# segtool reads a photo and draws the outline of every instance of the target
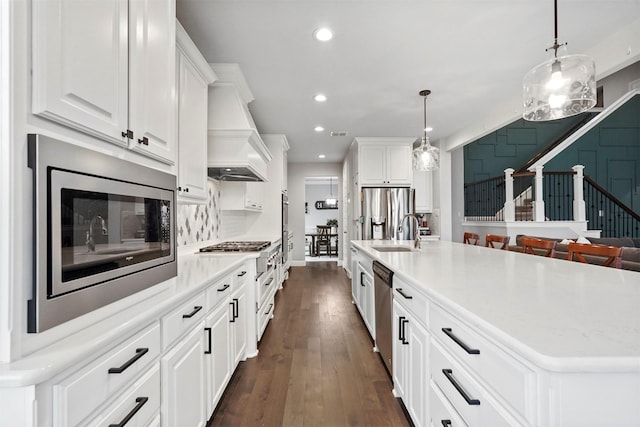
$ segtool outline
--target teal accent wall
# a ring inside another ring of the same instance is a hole
[[[545,165],[546,170],[567,170],[577,163],[585,166],[584,174],[589,176],[637,213],[640,212],[640,95],[636,95],[577,141]]]
[[[636,212],[640,212],[640,96],[636,95],[597,126],[590,130],[581,138],[545,165],[544,171],[569,171],[573,165],[581,164],[585,166],[584,172],[628,206]],[[582,119],[582,114],[570,118],[549,122],[529,122],[521,119],[502,128],[464,147],[464,182],[469,183],[504,174],[503,170],[510,167],[516,169],[559,137],[576,123]]]
[[[521,119],[487,135],[464,147],[465,183],[470,183],[493,177],[504,175],[504,170],[508,168],[518,169],[535,155],[540,152],[584,118],[583,114],[568,118],[550,122],[532,122]]]

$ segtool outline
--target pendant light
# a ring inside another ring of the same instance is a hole
[[[557,0],[554,0],[554,44],[545,51],[554,50],[554,57],[533,68],[523,78],[523,119],[531,121],[537,121],[554,120],[572,116],[588,110],[595,106],[597,97],[596,93],[595,64],[594,59],[586,55],[569,55],[557,57],[558,48],[567,44],[558,45]]]
[[[330,195],[326,198],[325,203],[326,205],[331,206],[335,206],[337,203],[337,199],[333,197],[332,192],[332,177],[330,177]]]
[[[427,117],[426,108],[427,96],[432,92],[429,90],[423,90],[418,93],[424,98],[424,130],[420,146],[413,150],[413,169],[419,171],[430,171],[438,169],[439,165],[439,149],[431,145],[427,136]]]

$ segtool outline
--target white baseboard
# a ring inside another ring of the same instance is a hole
[[[300,261],[292,260],[291,262],[291,266],[302,267],[306,266],[306,261]]]

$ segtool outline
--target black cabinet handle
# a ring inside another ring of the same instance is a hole
[[[361,272],[360,275],[360,284],[363,288],[365,286],[364,283],[364,278],[363,280],[364,272]]]
[[[245,271],[243,271],[237,275],[237,277],[241,277],[245,275],[246,275],[247,272]]]
[[[405,325],[409,323],[409,320],[405,318],[402,322],[403,322],[403,326],[402,327],[403,331],[402,336],[402,342],[404,345],[408,345],[409,343],[408,339],[407,341]]]
[[[135,401],[136,401],[136,406],[124,417],[120,423],[114,424],[110,424],[109,427],[124,427],[147,402],[149,397],[137,397]]]
[[[133,139],[134,136],[132,131],[127,129],[128,130],[124,131],[121,133],[122,137],[128,138],[129,139]]]
[[[269,314],[271,310],[272,306],[273,308],[273,304],[272,302],[269,306],[268,310],[263,314]]]
[[[192,317],[200,311],[204,307],[200,306],[194,306],[194,310],[191,313],[182,315],[182,318],[190,318]]]
[[[204,329],[208,334],[208,350],[205,350],[204,354],[211,354],[212,352],[212,328],[208,327],[205,327]]]
[[[273,279],[272,277],[269,281],[264,284],[264,286],[268,287],[269,286],[270,286],[273,281]]]
[[[140,144],[144,144],[142,145],[148,146],[149,142],[148,137],[144,137],[140,139],[139,137],[138,142]]]
[[[456,389],[465,400],[468,405],[480,405],[480,401],[476,399],[471,398],[462,387],[455,379],[451,369],[442,369],[443,373],[450,382]]]
[[[234,309],[233,313],[234,319],[239,317],[239,300],[238,298],[234,298],[233,301],[234,305]]]
[[[178,189],[178,191],[182,191],[182,187],[180,186],[176,189]]]
[[[410,342],[406,341],[405,332],[405,324],[409,322],[408,321],[404,316],[399,316],[399,320],[398,324],[399,328],[399,340],[404,344],[410,344],[408,343]]]
[[[413,297],[409,295],[408,295],[404,292],[402,288],[397,288],[396,291],[402,295],[405,299],[412,299]]]
[[[187,187],[185,187],[184,191],[188,193],[189,192],[189,188]]]
[[[450,427],[452,424],[451,420],[441,420],[441,423],[443,427]]]
[[[231,306],[232,310],[232,317],[230,321],[230,323],[234,323],[235,321],[235,302],[233,301],[228,304]]]
[[[480,350],[471,348],[467,345],[459,338],[455,335],[453,333],[451,328],[442,328],[442,331],[461,347],[469,354],[480,354]]]
[[[229,284],[225,284],[222,288],[217,289],[218,292],[223,292],[229,288],[230,286]]]
[[[150,350],[147,348],[137,348],[135,352],[136,354],[130,359],[122,365],[116,368],[109,368],[108,373],[111,374],[119,374],[123,372],[132,365],[138,360],[146,354]]]

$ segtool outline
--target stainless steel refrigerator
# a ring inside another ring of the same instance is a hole
[[[369,240],[381,239],[388,240],[413,240],[415,223],[411,218],[402,219],[406,213],[414,213],[415,200],[414,190],[407,187],[400,188],[362,188],[362,217],[361,221],[362,229],[362,240]],[[403,231],[398,231],[401,224]]]

